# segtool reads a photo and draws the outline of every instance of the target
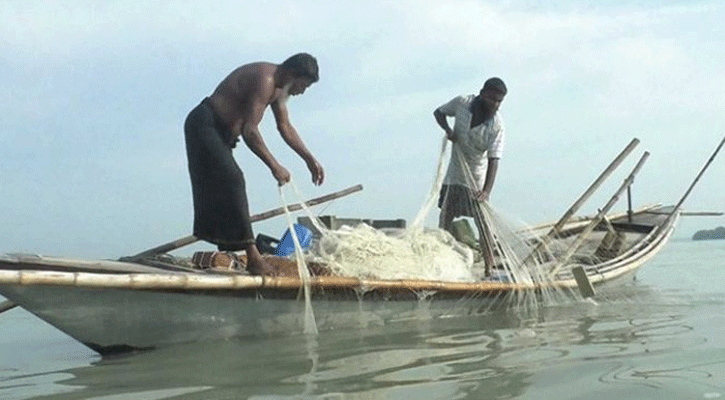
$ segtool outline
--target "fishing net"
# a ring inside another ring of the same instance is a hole
[[[364,223],[353,226],[345,225],[335,230],[330,229],[303,204],[303,209],[319,235],[312,248],[306,255],[307,260],[325,266],[332,274],[363,278],[388,279],[412,279],[473,282],[480,279],[473,268],[474,260],[474,253],[471,248],[461,244],[448,232],[437,229],[425,228],[423,224],[436,199],[445,165],[443,158],[447,146],[445,139],[441,146],[441,152],[432,189],[412,225],[406,229],[376,229]],[[302,198],[293,181],[289,185],[295,192],[298,198]]]
[[[461,236],[461,230],[425,227],[425,223],[438,200],[448,159],[457,158],[463,168],[468,187],[480,189],[481,183],[476,181],[456,144],[451,145],[451,154],[448,158],[448,140],[444,137],[441,144],[432,186],[422,206],[408,229],[376,229],[365,223],[330,230],[302,201],[302,208],[317,234],[312,246],[303,253],[294,233],[292,221],[288,214],[289,229],[297,243],[295,257],[300,268],[300,277],[305,284],[305,296],[309,302],[309,278],[307,264],[322,265],[328,274],[365,279],[402,280],[425,280],[449,282],[476,282],[486,280],[520,284],[517,290],[502,292],[499,301],[490,304],[501,304],[535,312],[543,305],[559,304],[580,298],[573,288],[564,288],[553,283],[555,278],[551,272],[559,264],[560,256],[569,249],[567,241],[560,241],[555,245],[540,242],[541,232],[535,233],[523,223],[516,223],[495,209],[486,201],[478,201],[473,194],[458,200],[468,202],[462,206],[471,212],[453,223],[460,227],[460,221],[472,221],[477,230]],[[575,259],[596,263],[599,259],[590,248],[574,254]],[[291,180],[289,186],[300,200],[304,198]],[[469,293],[467,301],[474,300],[478,295]],[[282,187],[280,191],[282,202],[287,205]],[[592,243],[597,244],[602,238],[592,237]]]
[[[513,224],[490,206],[488,202],[479,202],[469,197],[465,198],[467,208],[475,211],[474,221],[480,232],[484,226],[489,234],[489,240],[472,239],[467,241],[460,237],[456,238],[449,231],[423,226],[438,199],[446,166],[448,142],[444,137],[442,141],[431,190],[410,226],[406,229],[376,229],[364,223],[353,226],[344,225],[339,229],[330,229],[303,204],[303,209],[318,234],[311,249],[305,253],[305,261],[325,266],[331,274],[362,278],[387,279],[406,279],[473,282],[488,279],[530,284],[545,281],[546,275],[538,268],[524,267],[523,262],[532,251],[532,246],[525,238],[532,235],[525,233],[526,229]],[[495,257],[487,270],[486,261],[480,255],[486,250]],[[471,187],[477,186],[469,168],[463,168]],[[456,144],[452,146],[452,157],[463,157]],[[298,198],[303,198],[294,183],[290,182],[290,186]]]

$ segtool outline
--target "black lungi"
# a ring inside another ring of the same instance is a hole
[[[479,213],[477,206],[476,194],[469,188],[465,186],[456,184],[449,185],[443,184],[439,194],[438,207],[442,209],[446,208],[452,218],[463,217],[471,217],[475,218]]]
[[[188,165],[192,187],[194,210],[194,218],[193,235],[200,239],[216,244],[220,250],[240,250],[255,242],[251,225],[244,176],[233,156],[231,134],[212,109],[209,98],[206,98],[188,114],[184,127]]]

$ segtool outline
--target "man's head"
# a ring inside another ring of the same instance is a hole
[[[500,78],[492,77],[485,82],[479,94],[479,98],[484,108],[491,114],[493,114],[497,112],[507,92],[506,86]]]
[[[289,82],[285,82],[289,85],[289,94],[294,95],[301,94],[313,83],[319,81],[319,70],[316,58],[307,53],[299,53],[290,57],[281,64],[281,67],[289,78]]]

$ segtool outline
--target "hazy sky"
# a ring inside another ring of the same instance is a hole
[[[506,125],[506,145],[491,200],[495,209],[532,224],[557,219],[634,136],[642,140],[638,148],[582,211],[589,215],[605,204],[645,149],[652,153],[632,188],[635,206],[654,203],[676,203],[725,134],[725,5],[720,1],[617,1],[602,7],[599,2],[565,1],[552,6],[542,1],[260,1],[60,1],[7,0],[0,4],[0,208],[0,252],[24,251],[50,255],[112,258],[133,253],[191,233],[192,204],[183,137],[183,119],[235,66],[254,61],[282,62],[289,55],[305,50],[318,57],[322,78],[303,95],[289,102],[291,120],[326,170],[326,182],[314,188],[303,162],[282,142],[268,114],[261,129],[269,148],[290,171],[306,199],[362,183],[364,191],[313,209],[323,215],[412,220],[431,187],[442,133],[432,118],[433,109],[457,95],[477,92],[486,78],[499,75],[507,84],[510,92],[500,109]],[[252,214],[280,206],[276,183],[267,169],[243,144],[234,153],[246,176]],[[725,212],[725,154],[721,154],[685,203],[685,210]],[[696,229],[725,225],[725,217],[682,220],[675,236],[689,237]],[[255,231],[278,237],[285,229],[284,217],[255,225]],[[614,208],[624,211],[626,200]]]

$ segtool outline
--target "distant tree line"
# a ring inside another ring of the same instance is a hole
[[[698,231],[693,235],[692,240],[700,240],[721,239],[725,239],[725,227],[720,226],[712,230],[702,230]]]

